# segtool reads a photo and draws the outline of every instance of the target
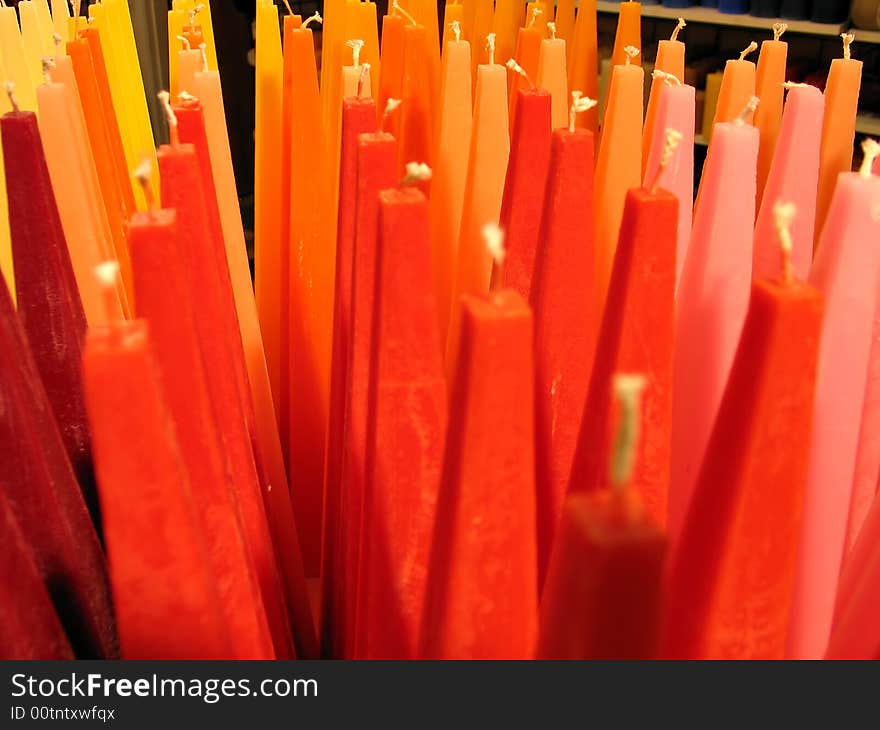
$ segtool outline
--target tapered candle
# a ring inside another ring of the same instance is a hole
[[[597,17],[596,0],[585,0],[579,3],[568,67],[569,91],[580,91],[588,98],[598,99],[598,64]],[[591,111],[579,116],[578,127],[590,129],[594,134],[598,131],[598,108],[594,107]]]
[[[492,30],[495,36],[497,58],[506,59],[512,57],[515,51],[518,30],[522,25],[526,8],[520,0],[497,0],[495,8]]]
[[[686,24],[683,18],[679,19],[670,39],[659,41],[654,67],[655,71],[663,72],[653,74],[645,115],[642,148],[642,176],[647,177],[648,157],[650,153],[652,141],[662,136],[668,124],[660,124],[658,129],[655,123],[659,101],[663,88],[674,78],[680,84],[684,82],[684,70],[685,46],[683,42],[677,40],[679,34]]]
[[[471,49],[469,42],[460,39],[461,27],[452,28],[453,38],[446,43],[442,61],[442,83],[439,113],[437,148],[433,169],[432,192],[430,200],[431,232],[435,286],[440,332],[445,333],[447,329],[457,268],[457,258],[468,165],[468,147],[471,139],[473,118],[472,108]]]
[[[6,176],[16,183],[9,188],[9,219],[16,278],[18,312],[67,453],[89,509],[97,525],[99,516],[92,472],[89,434],[81,376],[81,343],[87,326],[43,151],[35,115],[31,112],[9,112],[0,119],[0,127]]]
[[[7,189],[5,171],[3,160],[2,144],[0,146],[0,277],[4,278],[7,286],[11,293],[15,291],[14,271],[9,219]],[[0,114],[7,114],[13,108],[7,94],[0,94]],[[5,74],[2,57],[0,53],[0,74]],[[15,297],[13,293],[13,303],[15,303]]]
[[[638,464],[640,423],[642,419],[640,394],[645,385],[644,376],[617,374],[612,384],[621,410],[619,427],[610,463],[610,475],[600,491],[590,494],[571,494],[564,503],[558,538],[555,544],[540,609],[540,629],[537,654],[540,659],[649,659],[657,657],[660,632],[663,569],[666,550],[666,538],[644,505],[639,484],[632,473]]]
[[[473,84],[476,84],[476,66],[486,61],[485,39],[492,31],[494,19],[494,0],[472,0],[475,7],[473,24],[470,30],[464,30],[465,39],[470,42],[472,50]]]
[[[464,5],[459,2],[445,4],[444,12],[444,19],[442,28],[441,53],[441,89],[442,87],[442,57],[446,52],[447,46],[450,41],[456,38],[456,33],[453,24],[458,23],[458,40],[461,40],[464,11]]]
[[[644,73],[641,67],[630,62],[639,52],[637,47],[628,46],[627,63],[612,75],[596,164],[594,194],[595,285],[595,292],[600,309],[604,301],[613,265],[627,190],[638,187],[640,180]],[[639,3],[625,2],[620,7],[636,6],[637,12]]]
[[[676,297],[676,338],[672,446],[672,472],[669,506],[669,532],[674,540],[679,533],[729,374],[748,307],[752,267],[752,241],[757,157],[759,137],[756,129],[742,120],[717,125],[704,169],[700,204],[695,210],[691,241]]]
[[[381,60],[377,16],[377,5],[369,0],[363,0],[355,5],[353,23],[353,33],[354,37],[364,40],[364,46],[361,52],[361,61],[369,66],[369,86],[366,80],[361,84],[366,88],[378,89],[381,72]]]
[[[634,58],[626,51],[627,47],[633,47],[640,50],[642,46],[641,37],[641,2],[627,1],[620,4],[612,56],[612,67],[632,63]]]
[[[839,175],[851,169],[856,117],[863,65],[861,61],[851,58],[850,48],[854,35],[843,33],[843,58],[832,60],[825,88],[825,115],[823,120],[819,175],[819,184],[816,203],[815,246],[819,246]]]
[[[360,543],[361,563],[358,584],[358,611],[355,656],[362,658],[412,658],[415,652],[426,587],[427,570],[446,431],[447,402],[431,277],[427,203],[420,191],[410,188],[384,191],[380,194],[373,326],[364,505]],[[398,445],[393,450],[386,447],[390,442]]]
[[[743,332],[700,473],[671,562],[665,614],[664,655],[677,658],[726,659],[778,659],[784,656],[792,598],[808,460],[817,359],[822,317],[822,297],[817,290],[794,277],[791,216],[798,215],[792,203],[777,203],[774,211],[778,235],[777,275],[755,280]],[[785,413],[786,428],[778,429],[775,415]]]
[[[51,42],[51,29],[43,27],[37,11],[36,4],[33,0],[21,0],[17,5],[21,35],[26,54],[26,60],[32,76],[39,78],[41,71],[41,58],[46,57],[54,56]]]
[[[746,60],[746,56],[757,49],[757,44],[753,41],[740,54],[739,58],[735,60],[728,60],[725,65],[716,107],[713,119],[713,125],[722,122],[731,122],[739,116],[751,97],[755,96],[756,84],[756,67],[753,62]],[[746,115],[744,122],[751,124],[754,116],[754,110]]]
[[[406,22],[402,16],[389,14],[383,17],[383,25],[381,54],[383,63],[381,69],[377,99],[377,115],[383,115],[389,99],[400,99],[402,94],[404,47],[404,27]]]
[[[762,41],[756,71],[756,94],[761,101],[755,113],[754,124],[759,130],[760,136],[757,183],[757,205],[760,210],[777,140],[780,135],[783,111],[783,84],[785,80],[788,44],[779,38],[787,29],[786,23],[774,23],[773,28],[773,41]],[[771,198],[769,203],[771,207],[780,199],[792,200],[797,207],[799,214],[795,221],[800,221],[807,218],[807,210],[801,206],[800,201],[794,201],[790,196]],[[801,246],[805,245],[801,235],[801,230],[792,236]],[[796,274],[802,279],[807,273],[796,267]],[[761,276],[765,275],[764,271],[755,273]]]
[[[527,19],[527,25],[519,29],[514,53],[512,57],[525,73],[514,72],[509,65],[508,82],[509,120],[512,134],[516,115],[516,110],[518,102],[518,91],[524,91],[534,87],[534,81],[537,77],[542,42],[546,36],[546,28],[539,21],[543,13],[539,8],[533,8]]]
[[[424,62],[428,54],[429,42],[424,25],[409,25],[404,27],[404,45],[403,78],[401,88],[401,118],[399,136],[399,168],[401,176],[408,162],[415,161],[432,165],[434,149],[434,102],[436,90],[433,86],[429,63]]]
[[[182,92],[192,93],[192,82],[195,73],[203,68],[204,62],[201,50],[191,48],[187,42],[183,50],[177,51],[178,63],[178,74],[177,85],[172,92],[174,99]]]
[[[870,174],[871,154],[860,173],[845,173],[840,175],[809,281],[825,295],[826,309],[819,360],[812,439],[797,580],[787,655],[793,658],[819,658],[824,653],[828,639],[843,552],[858,445],[859,429],[867,376],[880,265],[876,246],[868,245],[880,235],[880,220],[872,213],[880,188],[880,179]]]
[[[568,127],[569,100],[567,89],[566,41],[557,36],[556,24],[551,22],[546,25],[551,38],[542,39],[536,78],[538,87],[547,90],[550,94],[552,99],[551,116],[551,125],[552,129]]]
[[[576,4],[574,0],[562,0],[556,4],[555,21],[557,37],[565,41],[566,45],[566,58],[569,63],[571,60],[571,50],[573,45],[576,13],[575,15],[575,7]]]
[[[607,469],[610,442],[611,386],[614,372],[643,372],[649,374],[644,395],[644,436],[637,455],[633,480],[653,521],[658,525],[665,525],[669,485],[672,408],[675,263],[678,203],[672,194],[656,187],[656,180],[650,189],[638,188],[627,192],[619,245],[597,342],[594,361],[569,482],[569,492],[601,490]],[[671,139],[669,149],[674,150],[675,140]]]
[[[361,38],[347,42],[352,49],[353,63],[342,67],[342,95],[343,103],[346,98],[361,96],[371,97],[372,93],[371,89],[370,68],[369,64],[361,64],[360,55],[364,42]]]
[[[15,520],[11,507],[5,496],[0,495],[0,535],[4,548],[0,556],[0,599],[3,603],[3,620],[0,624],[0,657],[7,660],[20,660],[73,659],[74,655],[41,576],[30,547],[25,540]]]
[[[419,657],[439,659],[531,659],[537,632],[538,583],[535,526],[533,352],[531,310],[515,291],[507,289],[491,293],[487,298],[468,296],[461,298],[462,314],[455,376],[450,385],[450,419],[428,578]]]
[[[791,256],[795,275],[803,280],[809,273],[812,261],[816,197],[819,168],[820,142],[824,105],[823,95],[816,87],[805,85],[791,85],[782,118],[782,124],[755,226],[753,277],[769,277],[778,267],[778,246],[774,245],[776,236],[773,209],[778,201],[791,201],[799,212],[792,223],[792,237],[794,244]]]
[[[535,314],[536,454],[539,584],[542,584],[566,490],[588,386],[598,326],[594,295],[590,288],[593,283],[592,201],[594,146],[592,133],[586,130],[561,129],[553,132],[549,171],[539,239],[543,242],[537,249],[530,299]]]
[[[71,469],[59,432],[16,313],[4,282],[0,282],[0,392],[4,405],[4,416],[0,421],[0,468],[4,491],[26,542],[31,546],[37,567],[44,582],[51,582],[53,603],[77,656],[92,658],[117,658],[118,647],[104,555]]]
[[[54,34],[57,34],[61,40],[61,46],[66,54],[66,43],[71,40],[70,25],[70,12],[68,0],[51,0],[51,15]]]
[[[123,659],[222,659],[234,656],[229,642],[232,637],[222,619],[218,592],[208,566],[205,536],[197,519],[196,504],[184,468],[170,411],[160,384],[160,373],[154,359],[146,320],[120,321],[89,330],[83,358],[83,371],[93,432],[111,580]],[[136,498],[130,492],[133,482],[138,486]],[[113,274],[106,283],[112,293]],[[138,415],[120,418],[123,413]]]
[[[15,8],[3,5],[0,9],[0,44],[6,76],[4,81],[10,81],[14,83],[19,106],[24,110],[31,111],[37,111],[37,107],[35,90],[42,80],[39,67],[29,63],[20,31],[16,14]]]
[[[663,176],[663,187],[675,195],[679,202],[676,260],[676,288],[679,284],[690,243],[693,216],[694,150],[693,142],[695,125],[696,93],[693,86],[679,84],[675,78],[667,75],[660,90],[655,119],[654,134],[650,142],[643,183],[648,184],[655,178],[662,163],[667,131],[671,129],[682,135],[675,157],[671,160]],[[658,76],[662,74],[655,71]]]

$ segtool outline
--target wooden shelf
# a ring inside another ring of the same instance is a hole
[[[863,30],[856,28],[850,28],[850,30],[855,36],[854,44],[858,45],[859,43],[880,44],[880,31]]]
[[[859,114],[856,119],[856,132],[873,136],[880,136],[880,116],[875,116],[867,114]]]
[[[785,22],[788,26],[788,32],[828,37],[836,37],[848,28],[848,23],[829,24],[817,23],[809,21],[762,18],[749,15],[734,15],[722,13],[716,9],[697,6],[682,8],[671,8],[660,5],[641,5],[641,17],[674,20],[682,16],[687,22],[733,27],[752,28],[766,30],[769,35],[774,22]],[[876,32],[856,30],[856,42],[880,42],[880,33]],[[617,14],[620,3],[603,0],[598,0],[597,7],[599,12]],[[877,40],[867,40],[871,35],[877,36]]]

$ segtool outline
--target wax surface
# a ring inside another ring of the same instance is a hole
[[[597,19],[596,0],[586,0],[579,2],[568,69],[569,91],[580,90],[586,97],[598,100],[598,78],[596,72],[598,67],[597,28]],[[594,108],[578,116],[576,123],[579,128],[589,129],[595,134],[598,129],[598,107]]]
[[[764,190],[770,172],[776,144],[780,134],[783,112],[783,100],[788,44],[778,40],[767,40],[762,42],[756,70],[756,94],[761,101],[754,115],[754,124],[759,129],[760,137],[757,171],[757,204],[759,208],[763,199]],[[798,270],[798,276],[803,277],[805,272]]]
[[[658,138],[658,130],[656,125],[658,105],[662,94],[662,90],[670,84],[661,77],[653,77],[651,83],[648,102],[645,114],[642,149],[642,173],[645,177],[652,141]],[[658,48],[654,66],[656,70],[671,74],[681,83],[685,83],[684,74],[685,45],[681,41],[661,40],[658,44]],[[687,141],[683,140],[682,147]],[[662,133],[662,124],[659,133]]]

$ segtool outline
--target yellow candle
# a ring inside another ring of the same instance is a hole
[[[37,111],[35,88],[41,81],[41,68],[38,75],[34,75],[35,71],[33,65],[28,63],[25,48],[19,27],[15,9],[11,7],[0,7],[0,47],[6,72],[5,78],[15,83],[15,92],[17,103],[22,110],[31,111]]]
[[[70,16],[68,0],[51,0],[52,21],[54,32],[61,37],[60,51],[66,55],[66,43],[71,39]]]
[[[54,28],[51,14],[49,9],[48,0],[31,0],[36,12],[40,30],[40,37],[45,57],[54,57],[56,49],[53,39]]]
[[[42,73],[42,57],[48,55],[54,55],[54,53],[46,53],[43,38],[43,30],[34,3],[29,0],[25,0],[18,5],[20,28],[26,56],[26,61],[32,78],[39,79]]]

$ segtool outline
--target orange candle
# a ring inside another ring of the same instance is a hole
[[[643,133],[642,154],[642,175],[644,179],[649,154],[651,141],[655,138],[655,120],[660,94],[664,84],[664,74],[672,74],[680,83],[684,83],[685,44],[677,40],[678,34],[686,24],[683,18],[679,18],[670,40],[659,40],[657,54],[655,62],[655,70],[663,73],[653,75],[645,117]]]
[[[509,110],[509,122],[512,130],[519,91],[530,89],[537,77],[542,42],[545,37],[545,25],[541,25],[538,21],[542,14],[541,8],[533,8],[530,14],[527,27],[520,28],[517,39],[516,50],[513,57],[525,73],[509,72],[509,86],[508,90]]]
[[[524,7],[521,0],[497,0],[495,8],[492,31],[495,35],[497,57],[503,61],[513,56],[515,50],[518,30],[522,24],[524,17]]]
[[[472,50],[473,82],[476,83],[476,66],[486,61],[485,48],[485,39],[492,31],[494,16],[494,0],[473,0],[475,6],[472,29],[464,31],[465,37],[471,44]]]
[[[566,49],[566,41],[558,37],[556,23],[550,22],[546,25],[551,37],[541,41],[537,75],[537,86],[548,91],[551,95],[551,129],[557,129],[567,127],[569,119],[569,104],[567,84]]]
[[[434,94],[430,65],[425,62],[428,57],[430,43],[425,26],[419,25],[409,25],[404,28],[404,55],[402,89],[401,124],[399,136],[399,167],[402,176],[407,163],[415,161],[432,165],[434,147]]]
[[[556,31],[557,37],[565,41],[567,49],[567,60],[570,61],[571,57],[571,50],[574,36],[575,20],[575,0],[559,0],[556,5],[555,19]]]
[[[402,92],[404,45],[404,30],[405,20],[399,15],[388,14],[383,19],[382,49],[382,58],[383,62],[379,82],[377,113],[380,118],[384,115],[389,98],[400,99]],[[396,122],[398,115],[392,120]]]
[[[757,170],[757,209],[759,209],[770,168],[777,139],[781,125],[783,106],[783,85],[785,78],[788,44],[779,39],[788,27],[785,23],[774,23],[773,28],[773,41],[762,41],[756,72],[756,94],[761,101],[754,114],[754,124],[758,128],[760,136]]]
[[[445,54],[447,45],[453,39],[461,40],[464,5],[456,2],[452,2],[445,5],[441,47],[441,86],[442,84],[442,56]],[[458,29],[457,34],[453,27],[453,23],[458,23]]]
[[[627,60],[629,56],[625,49],[630,46],[641,49],[641,3],[628,1],[620,3],[618,21],[612,55],[612,67],[632,62]]]
[[[713,124],[721,122],[730,122],[739,117],[751,98],[755,96],[756,68],[753,62],[745,60],[746,56],[756,50],[758,45],[752,41],[740,54],[739,59],[726,61],[714,117]],[[745,123],[751,124],[753,119],[753,113],[749,111],[743,119]]]
[[[584,0],[579,3],[568,67],[568,91],[580,91],[587,98],[598,99],[598,70],[597,19],[596,0]],[[588,129],[595,134],[598,129],[598,107],[594,107],[579,116],[576,122],[578,128]]]

